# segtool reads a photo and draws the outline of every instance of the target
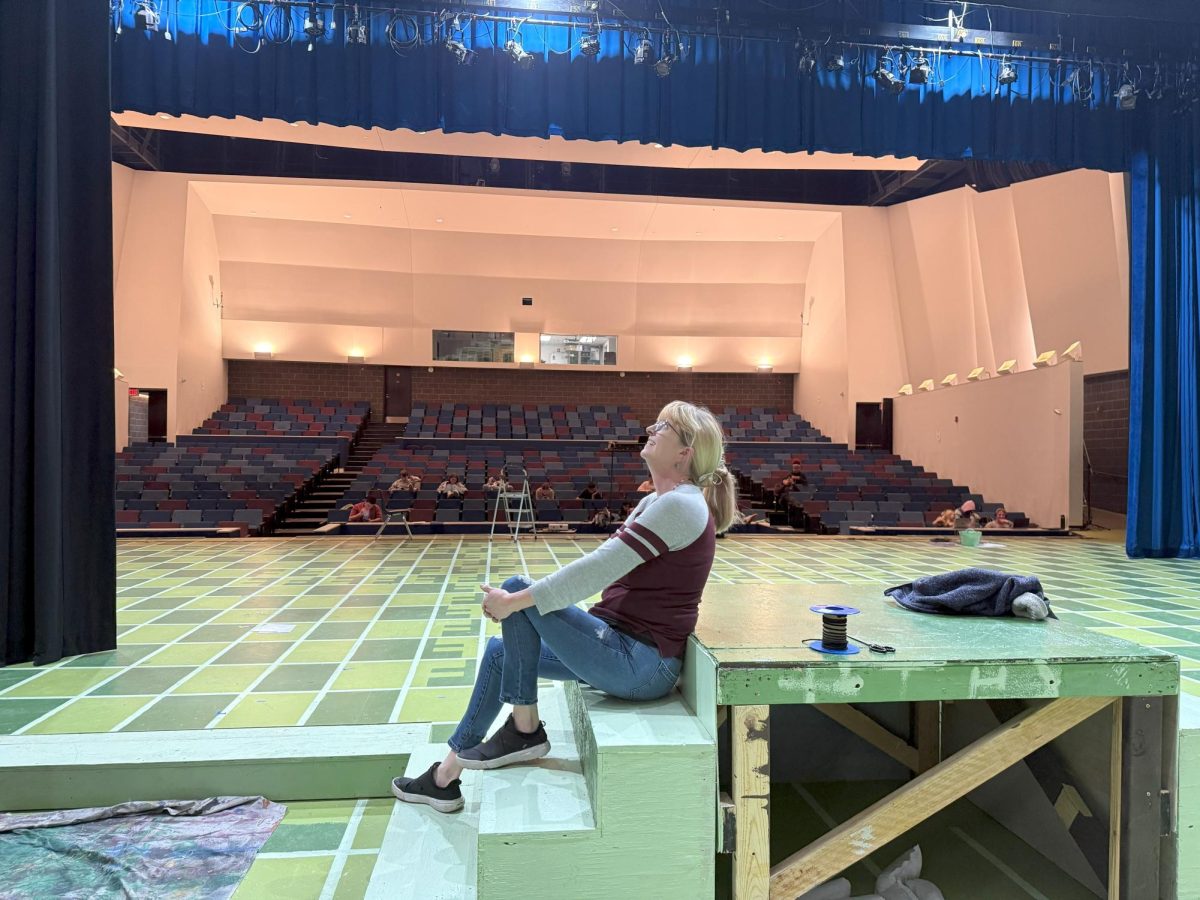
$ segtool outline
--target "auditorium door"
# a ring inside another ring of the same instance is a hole
[[[412,405],[412,381],[410,368],[401,366],[387,366],[385,374],[385,420],[390,422],[399,419],[407,419],[411,411]]]

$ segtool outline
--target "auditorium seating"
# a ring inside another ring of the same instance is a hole
[[[646,476],[645,466],[636,452],[611,456],[601,452],[603,444],[575,447],[562,443],[541,447],[529,441],[507,446],[483,443],[449,442],[428,445],[407,441],[382,447],[353,481],[329,518],[330,522],[345,522],[349,514],[343,507],[360,499],[371,492],[385,492],[402,469],[422,477],[421,491],[392,493],[389,507],[410,509],[410,523],[491,524],[493,496],[483,488],[486,479],[508,465],[508,478],[514,488],[520,488],[522,466],[528,473],[531,493],[548,481],[557,492],[554,500],[534,501],[539,522],[566,521],[582,527],[600,506],[619,512],[623,503],[636,504],[641,496],[635,490]],[[463,499],[440,499],[436,492],[437,485],[450,474],[458,475],[469,489]],[[593,480],[604,495],[604,501],[578,500],[578,494]],[[612,480],[610,491],[610,460]]]
[[[754,447],[731,444],[726,461],[743,479],[743,489],[761,497],[772,494],[791,469],[792,459],[799,459],[808,485],[788,494],[790,521],[815,532],[848,532],[850,527],[861,526],[921,528],[931,526],[938,514],[971,499],[982,514],[991,518],[1002,503],[986,502],[982,496],[896,456],[877,450],[852,451],[842,444]],[[1008,509],[1008,514],[1018,528],[1031,525],[1022,513]]]
[[[301,437],[343,437],[353,439],[358,435],[369,414],[370,404],[366,401],[315,400],[247,398],[232,398],[192,433],[204,435],[277,435]]]
[[[721,423],[728,441],[735,442],[751,441],[756,442],[817,442],[828,443],[830,439],[821,433],[807,421],[798,415],[771,408],[744,406],[734,407],[730,406],[721,411],[713,410]]]
[[[644,432],[629,407],[607,405],[544,404],[503,405],[479,403],[416,404],[412,410],[404,436],[411,438],[463,438],[589,440],[635,439]]]
[[[318,455],[312,447],[257,446],[241,437],[193,446],[137,442],[116,455],[115,507],[118,533],[148,529],[214,529],[227,526],[239,528],[252,535],[269,532],[277,515],[322,472],[331,469],[337,459],[326,445]]]

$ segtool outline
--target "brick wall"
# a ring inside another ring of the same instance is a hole
[[[419,367],[413,369],[413,399],[436,402],[563,403],[628,405],[642,424],[652,423],[665,403],[677,399],[692,401],[718,410],[727,405],[763,406],[791,410],[794,376],[786,374],[728,373],[636,373],[598,372],[461,368],[435,368],[433,373]]]
[[[412,392],[414,401],[434,402],[560,403],[628,405],[643,424],[653,422],[663,405],[673,399],[684,399],[718,409],[728,405],[760,406],[791,410],[794,376],[789,374],[725,373],[637,373],[599,372],[435,367],[431,374],[424,366],[412,368]],[[385,370],[383,366],[249,360],[229,360],[229,395],[323,399],[370,400],[373,420],[382,421],[384,410]]]
[[[373,421],[383,421],[384,405],[385,370],[383,366],[252,360],[228,360],[228,389],[230,397],[254,396],[258,397],[324,400],[370,400]]]
[[[1092,482],[1092,503],[1097,508],[1125,513],[1126,503],[1129,426],[1129,375],[1128,370],[1087,376],[1084,380],[1084,439],[1093,469]]]

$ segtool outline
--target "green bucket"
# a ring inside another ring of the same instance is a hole
[[[960,536],[960,541],[963,546],[970,547],[978,547],[980,543],[982,534],[978,529],[965,529],[959,532]]]

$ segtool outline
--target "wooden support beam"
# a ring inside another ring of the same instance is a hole
[[[942,761],[942,708],[941,701],[921,701],[913,704],[914,710],[914,729],[918,758],[917,772],[923,773]]]
[[[768,900],[770,892],[770,835],[769,706],[735,706],[730,709],[732,724],[732,793],[736,822],[736,839],[733,863],[733,900]]]
[[[919,751],[860,711],[848,704],[814,704],[815,709],[883,752],[913,772],[919,772]]]
[[[1110,770],[1108,895],[1109,900],[1120,900],[1120,870],[1122,823],[1123,767],[1123,698],[1117,698],[1113,704],[1111,732]]]
[[[1028,711],[1012,719],[886,797],[771,869],[771,895],[791,898],[810,890],[909,830],[1045,744],[1114,702],[1112,697],[1066,697]]]

